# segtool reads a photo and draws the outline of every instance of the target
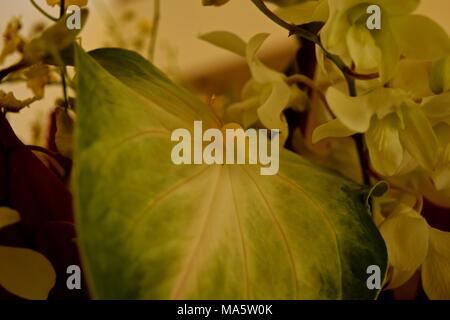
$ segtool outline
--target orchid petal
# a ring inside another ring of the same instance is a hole
[[[369,127],[371,119],[374,113],[367,105],[367,96],[350,97],[333,87],[330,87],[326,93],[326,97],[330,107],[340,121],[348,128],[353,131],[360,132],[366,132]]]
[[[429,298],[435,300],[450,300],[450,272],[449,274],[450,266],[450,233],[441,231],[434,228],[430,228],[430,248],[426,259],[422,266],[422,283],[424,290]]]
[[[435,169],[438,156],[439,143],[437,138],[429,121],[423,112],[422,112],[420,107],[411,103],[402,105],[402,111],[405,128],[399,131],[402,144],[406,149],[419,163],[423,167],[431,171]]]
[[[425,220],[415,211],[411,208],[403,204],[399,204],[391,215],[381,224],[380,229],[388,250],[388,257],[390,265],[395,269],[405,272],[414,272],[424,261],[427,255],[429,239],[429,228]],[[402,285],[397,280],[397,285]],[[409,279],[402,279],[405,281]]]
[[[230,32],[224,31],[216,31],[201,35],[199,38],[214,45],[218,47],[232,52],[240,56],[245,57],[246,47],[246,43],[240,38],[236,35]]]
[[[356,133],[356,132],[349,129],[345,126],[338,119],[334,119],[316,128],[313,133],[312,140],[313,145],[324,139],[332,137],[338,138],[351,136]]]
[[[385,176],[390,176],[395,175],[402,163],[403,159],[403,148],[400,142],[398,130],[398,120],[394,113],[381,120],[373,119],[370,128],[366,134],[366,141],[369,152],[371,163],[375,170]]]

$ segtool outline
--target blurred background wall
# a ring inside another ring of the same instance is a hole
[[[219,8],[213,7],[203,7],[200,0],[161,0],[161,22],[155,60],[155,64],[165,71],[184,79],[202,79],[206,82],[213,78],[208,75],[225,73],[232,74],[245,73],[246,69],[242,59],[199,40],[198,35],[209,31],[222,30],[232,31],[246,39],[257,33],[266,32],[272,34],[262,49],[262,58],[275,68],[282,69],[293,55],[296,49],[295,40],[287,38],[286,32],[263,16],[248,0],[233,0],[225,6]],[[153,0],[90,0],[89,6],[91,13],[87,26],[82,35],[82,44],[85,49],[91,49],[107,45],[116,45],[121,41],[127,42],[130,48],[142,46],[142,52],[146,53],[148,24],[153,17]],[[30,108],[25,110],[18,115],[9,115],[16,132],[25,143],[32,141],[32,127],[38,124],[45,124],[49,111],[54,106],[54,99],[62,92],[58,86],[47,90],[45,99],[36,103]],[[12,16],[21,16],[23,23],[25,36],[37,21],[47,22],[31,5],[29,0],[20,0],[8,1],[2,0],[0,4],[0,29],[3,30]],[[423,0],[419,12],[433,18],[450,33],[450,0]],[[30,94],[23,84],[19,88],[15,85],[2,84],[0,89],[5,91],[13,90],[19,98],[27,98]],[[48,8],[45,0],[36,0],[40,5],[57,17],[58,8]],[[119,27],[117,31],[122,35],[122,39],[118,39],[110,26],[113,19]],[[6,64],[14,62],[17,57],[11,57]]]

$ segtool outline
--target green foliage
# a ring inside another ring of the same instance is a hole
[[[96,299],[374,299],[380,291],[367,289],[368,266],[380,266],[384,289],[398,289],[420,271],[423,289],[431,299],[449,299],[450,289],[450,235],[447,224],[429,223],[430,203],[450,208],[450,37],[432,18],[414,14],[420,0],[248,0],[269,19],[302,41],[302,46],[286,75],[263,64],[256,54],[269,34],[258,33],[247,42],[226,31],[206,33],[200,38],[245,58],[252,77],[243,88],[239,99],[217,95],[208,105],[170,81],[164,74],[138,54],[121,49],[100,49],[86,54],[81,48],[80,30],[68,30],[64,10],[69,4],[87,5],[88,0],[47,0],[48,5],[60,5],[60,19],[55,18],[31,0],[36,9],[55,22],[32,40],[22,35],[20,18],[13,18],[5,28],[0,63],[18,53],[19,61],[0,70],[0,81],[25,83],[34,95],[20,101],[13,92],[0,91],[0,169],[0,212],[0,298],[11,295],[32,299],[71,297],[75,291],[67,291],[65,280],[68,265],[81,265],[76,245],[81,249],[90,289]],[[194,121],[202,120],[203,128],[266,128],[278,131],[281,144],[279,173],[261,177],[259,165],[175,165],[171,158],[173,130],[183,128],[192,132]],[[24,146],[14,133],[5,114],[20,111],[44,96],[46,86],[60,81],[64,99],[57,101],[52,116],[47,146]],[[149,56],[152,61],[159,26],[160,2],[155,0],[153,22],[140,25],[140,39],[129,38],[140,50],[150,35]],[[120,47],[127,47],[112,14],[108,26]],[[66,187],[72,182],[78,232],[74,232],[71,194]],[[203,5],[222,6],[230,0],[202,0]],[[352,180],[317,165],[321,164],[340,172]],[[132,21],[133,13],[125,12],[123,21]],[[85,24],[88,10],[83,10],[82,20]],[[75,65],[75,75],[66,69]],[[82,290],[74,296],[85,296]]]
[[[384,275],[387,261],[384,243],[369,214],[366,202],[368,190],[332,172],[317,167],[289,151],[281,150],[279,175],[260,177],[259,167],[246,165],[174,166],[170,158],[171,144],[169,132],[180,127],[192,128],[193,120],[202,120],[206,127],[220,127],[220,122],[205,104],[172,83],[152,65],[135,53],[118,49],[100,49],[88,55],[77,47],[76,56],[78,75],[78,117],[76,133],[75,176],[75,201],[81,245],[92,290],[96,298],[117,299],[165,299],[169,298],[204,299],[305,299],[375,298],[378,292],[366,288],[366,267],[379,264]]]

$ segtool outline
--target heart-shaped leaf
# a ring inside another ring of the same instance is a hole
[[[171,160],[171,131],[178,128],[192,129],[194,120],[202,120],[204,128],[222,127],[207,105],[171,82],[158,70],[137,54],[119,49],[103,49],[87,54],[77,47],[78,95],[74,185],[76,210],[85,266],[89,275],[91,290],[96,298],[119,299],[305,299],[375,298],[378,292],[367,289],[367,266],[378,265],[383,278],[387,262],[385,245],[371,218],[366,203],[367,190],[330,171],[317,167],[289,151],[280,151],[280,172],[273,176],[261,176],[257,165],[174,165]]]

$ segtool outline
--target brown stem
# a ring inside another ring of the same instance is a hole
[[[28,145],[26,146],[29,150],[37,152],[42,153],[58,161],[62,159],[61,158],[62,156],[58,153],[47,149],[43,147],[32,145]]]
[[[17,63],[0,71],[0,82],[10,74],[14,72],[18,71],[28,66],[24,61],[21,61]]]
[[[308,30],[300,26],[288,23],[279,17],[270,10],[262,0],[251,0],[255,6],[271,20],[287,30],[288,30],[290,35],[295,34],[303,38],[313,42],[321,48],[324,53],[325,57],[334,63],[341,71],[346,79],[347,82],[354,81],[354,79],[363,80],[369,80],[374,79],[379,77],[379,73],[365,74],[360,74],[355,72],[344,63],[340,57],[329,52],[326,49],[323,45],[319,36]]]
[[[359,157],[360,161],[361,169],[363,177],[364,184],[369,185],[371,185],[370,175],[369,171],[370,163],[369,165],[369,160],[366,148],[364,141],[364,135],[360,133],[353,135],[353,138],[355,142]]]
[[[288,77],[287,82],[289,84],[294,84],[299,83],[303,84],[307,86],[316,92],[328,111],[332,116],[333,118],[337,118],[336,117],[334,113],[328,103],[325,96],[322,91],[316,83],[311,79],[304,75],[298,74]]]
[[[347,68],[346,67],[345,72],[354,78],[360,80],[371,80],[379,78],[379,76],[380,76],[378,72],[367,74],[362,74],[358,73],[353,70],[349,68]]]
[[[271,11],[262,0],[251,0],[254,5],[270,19],[282,27],[289,31],[289,34],[296,34],[301,37],[313,42],[321,48],[324,53],[325,57],[334,63],[338,69],[340,69],[347,83],[349,95],[353,97],[357,96],[355,81],[355,79],[366,80],[374,79],[378,74],[363,75],[356,73],[348,67],[340,57],[327,51],[323,45],[319,36],[301,27],[286,22]],[[353,136],[356,145],[360,160],[361,167],[365,184],[370,185],[370,175],[368,171],[369,161],[364,141],[364,137],[363,134],[357,134]]]
[[[151,62],[155,61],[154,60],[154,57],[157,39],[160,21],[160,13],[161,9],[160,0],[153,0],[154,2],[154,8],[153,23],[149,47],[148,53],[148,57]]]

